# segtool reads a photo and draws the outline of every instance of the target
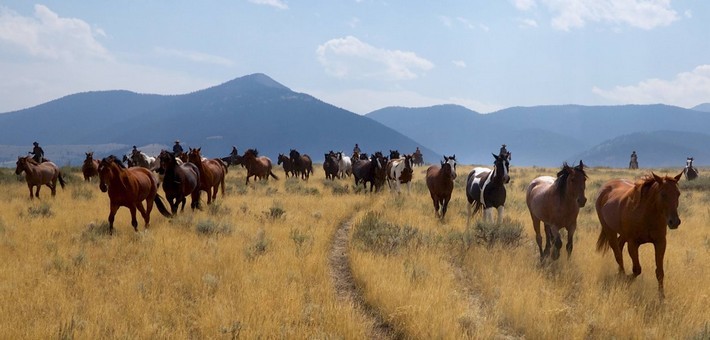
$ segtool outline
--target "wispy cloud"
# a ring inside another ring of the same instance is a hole
[[[539,0],[540,4],[546,8],[553,16],[551,24],[554,28],[567,31],[577,28],[582,28],[589,22],[607,23],[617,25],[626,25],[637,28],[649,30],[657,27],[669,25],[679,19],[679,14],[670,6],[670,0]],[[537,2],[533,0],[514,0],[514,6],[521,11],[529,11],[537,7]]]
[[[264,5],[273,7],[281,10],[285,10],[289,8],[287,4],[280,0],[249,0],[249,2],[260,5]]]
[[[233,61],[227,58],[208,54],[200,52],[194,51],[187,51],[174,49],[170,49],[161,47],[157,47],[153,50],[160,56],[165,56],[177,58],[199,63],[211,64],[218,65],[226,66],[230,67],[234,65]]]
[[[419,57],[413,52],[383,49],[372,46],[351,35],[344,38],[332,39],[319,46],[316,50],[317,58],[327,73],[333,76],[343,78],[369,78],[383,80],[404,80],[418,78],[420,74],[433,68],[434,64],[427,59]]]
[[[610,90],[606,90],[594,87],[592,92],[606,99],[619,103],[652,104],[657,103],[661,103],[685,107],[692,107],[698,104],[710,102],[710,65],[700,65],[691,71],[678,74],[673,80],[652,79],[644,80],[635,85],[625,86],[617,86]]]
[[[95,38],[105,36],[105,32],[100,29],[95,29],[83,20],[74,18],[63,18],[44,5],[34,5],[34,17],[25,17],[9,9],[0,6],[0,51],[4,46],[14,53],[19,53],[30,57],[44,59],[71,61],[79,59],[92,58],[103,60],[111,60],[112,58],[107,49]]]
[[[464,61],[460,60],[453,60],[452,63],[455,66],[459,68],[466,68],[467,66],[467,65]]]
[[[519,27],[524,28],[537,28],[538,26],[538,22],[533,19],[520,19],[518,20],[519,24]]]

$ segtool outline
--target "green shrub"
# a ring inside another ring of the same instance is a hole
[[[210,219],[205,219],[198,222],[195,227],[197,233],[203,235],[211,236],[212,235],[230,235],[233,229],[231,225],[227,223],[222,223],[216,222]]]
[[[405,247],[413,243],[421,244],[422,240],[422,236],[417,228],[406,226],[402,227],[382,220],[381,214],[374,212],[368,212],[360,223],[355,226],[355,231],[353,237],[356,244],[365,250],[387,255],[397,252],[400,248]]]
[[[249,246],[244,250],[245,256],[248,260],[253,260],[260,256],[264,255],[267,252],[270,242],[267,238],[264,229],[259,229],[256,235]]]
[[[35,205],[28,207],[28,216],[33,218],[40,217],[50,217],[54,214],[51,210],[51,206],[47,203],[43,202],[38,205]]]
[[[520,222],[507,219],[504,219],[502,223],[500,224],[490,222],[478,221],[474,227],[474,233],[479,243],[491,246],[492,245],[497,243],[507,246],[516,246],[521,242],[523,228]]]

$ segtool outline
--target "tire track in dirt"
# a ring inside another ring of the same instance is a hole
[[[352,272],[349,255],[349,244],[350,240],[349,236],[353,221],[352,217],[350,220],[340,223],[333,237],[329,254],[329,265],[338,300],[349,303],[357,310],[365,316],[370,326],[369,338],[374,339],[400,339],[405,337],[384,320],[378,310],[366,302],[361,292],[361,289],[357,286],[353,277]]]

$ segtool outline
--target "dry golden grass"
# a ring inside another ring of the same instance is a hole
[[[710,181],[682,188],[680,215],[683,221],[678,230],[669,231],[666,258],[666,299],[662,304],[657,298],[652,245],[641,246],[642,275],[632,283],[618,276],[612,254],[601,255],[594,250],[599,225],[592,205],[598,186],[611,177],[637,178],[643,172],[608,169],[590,169],[587,187],[588,206],[580,213],[573,256],[569,261],[564,253],[558,262],[541,266],[522,190],[536,175],[556,173],[556,169],[514,168],[508,190],[507,217],[523,226],[522,240],[516,245],[480,245],[465,224],[466,201],[462,183],[471,167],[459,166],[459,176],[445,223],[437,221],[423,178],[424,168],[416,168],[412,193],[396,197],[387,191],[374,195],[353,192],[351,179],[325,183],[321,168],[310,181],[284,180],[244,185],[244,170],[231,168],[227,178],[228,194],[203,211],[188,211],[170,220],[154,212],[149,230],[145,232],[139,217],[139,233],[133,233],[127,208],[119,209],[114,237],[105,234],[109,198],[94,185],[81,182],[78,172],[72,173],[70,184],[52,200],[45,186],[40,201],[29,202],[25,182],[19,182],[5,169],[0,169],[0,298],[0,334],[7,338],[77,337],[82,338],[130,337],[211,338],[243,337],[294,338],[368,338],[371,321],[348,301],[337,298],[327,259],[333,235],[338,225],[354,216],[350,252],[354,277],[365,299],[396,331],[409,338],[489,338],[507,336],[534,338],[708,338],[710,334],[710,238],[706,224],[710,216]],[[366,245],[357,230],[368,219],[382,222],[387,233],[380,245]]]

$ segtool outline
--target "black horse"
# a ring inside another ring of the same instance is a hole
[[[367,183],[370,182],[370,193],[375,189],[378,191],[386,179],[386,161],[383,162],[383,157],[379,157],[376,155],[372,155],[369,160],[359,160],[353,164],[353,173],[355,180],[355,184],[356,188],[361,182],[366,190],[367,188]],[[379,180],[378,174],[382,174],[384,175],[383,179]]]
[[[324,159],[323,168],[327,179],[335,180],[335,178],[339,178],[339,164],[336,158],[336,156],[330,153],[324,153]]]
[[[300,174],[301,178],[307,180],[312,172],[313,174],[312,160],[308,154],[301,155],[296,149],[291,149],[290,154],[290,159],[293,165],[293,168],[297,176]]]
[[[164,176],[162,186],[174,216],[177,212],[178,206],[182,202],[181,211],[184,211],[187,195],[191,196],[191,203],[190,205],[192,209],[199,208],[200,193],[199,182],[200,184],[199,171],[196,165],[189,162],[178,165],[176,158],[174,153],[163,150],[160,154],[158,158],[160,162],[160,169]]]

